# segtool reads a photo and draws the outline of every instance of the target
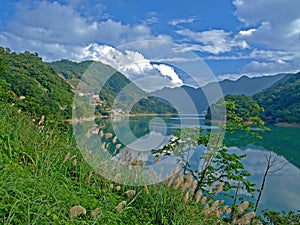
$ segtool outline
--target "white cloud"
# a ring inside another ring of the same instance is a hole
[[[300,48],[300,16],[299,11],[300,5],[300,1],[265,0],[255,1],[250,1],[240,0],[238,1],[233,1],[233,3],[236,7],[235,15],[248,27],[252,27],[249,31],[254,31],[248,34],[249,37],[246,40],[252,43],[261,43],[273,49],[288,49],[292,51],[296,47],[298,51]]]
[[[187,41],[194,42],[198,43],[196,44],[190,44],[186,45],[186,50],[190,51],[191,50],[203,51],[211,53],[216,54],[227,52],[229,52],[235,48],[238,48],[243,49],[248,48],[248,45],[246,41],[242,40],[235,39],[234,37],[231,37],[231,33],[226,32],[223,30],[209,30],[200,32],[196,32],[189,29],[182,29],[184,30],[180,30],[176,31],[176,33],[185,37],[186,37]]]
[[[158,69],[163,76],[166,76],[170,78],[171,79],[171,83],[175,85],[173,86],[179,86],[183,85],[183,82],[179,77],[174,70],[175,69],[171,67],[164,64],[158,64],[153,65],[154,67],[154,68]]]
[[[217,77],[219,82],[220,81],[227,79],[230,80],[236,80],[240,78],[241,76],[241,74],[224,74],[220,75]]]
[[[130,50],[121,51],[113,47],[105,45],[92,44],[82,49],[81,55],[76,55],[78,56],[77,60],[79,61],[83,60],[90,59],[104,63],[111,66],[125,75],[132,81],[136,83],[141,88],[147,91],[152,91],[160,89],[164,87],[177,87],[182,85],[183,83],[172,67],[162,64],[156,65],[152,65],[150,59],[145,58],[143,54],[139,52]],[[169,79],[161,79],[166,77]]]
[[[300,48],[300,16],[299,11],[300,5],[300,1],[268,0],[253,1],[241,0],[234,0],[233,3],[236,7],[235,14],[246,28],[241,30],[237,36],[241,40],[245,40],[251,46],[259,46],[260,49],[254,48],[249,57],[254,60],[245,66],[244,70],[249,72],[253,69],[252,73],[266,72],[264,73],[293,72],[299,70]]]
[[[51,2],[44,1],[37,2],[33,5],[29,5],[25,3],[19,4],[16,9],[15,17],[7,23],[7,30],[0,33],[1,37],[0,44],[18,51],[23,50],[38,51],[42,57],[53,58],[51,55],[55,55],[54,48],[52,52],[47,52],[43,50],[44,48],[50,50],[52,45],[58,45],[68,49],[86,46],[91,43],[101,43],[116,46],[131,42],[145,40],[171,40],[170,36],[166,35],[154,35],[149,27],[145,24],[141,24],[131,25],[109,19],[101,21],[95,20],[81,16],[77,11],[75,11],[72,5],[63,5],[56,2]],[[18,39],[18,47],[17,49],[14,41]],[[8,39],[9,36],[14,37],[14,40]]]
[[[169,22],[170,25],[177,26],[179,24],[190,24],[196,21],[197,19],[197,17],[195,16],[191,17],[185,18],[175,19],[174,19]]]
[[[159,21],[158,16],[156,12],[148,12],[145,16],[146,18],[144,19],[144,23],[149,25],[151,24],[158,23]]]
[[[276,60],[278,61],[264,62],[256,61],[252,61],[248,64],[244,66],[243,71],[244,73],[252,75],[260,75],[275,74],[283,72],[287,72],[289,68],[289,64],[285,62],[282,60]]]
[[[253,28],[252,29],[244,30],[239,31],[239,34],[243,36],[248,36],[253,34],[253,33],[257,30]]]

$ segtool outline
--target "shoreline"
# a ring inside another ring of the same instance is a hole
[[[108,116],[98,115],[99,116],[87,117],[83,118],[79,118],[73,119],[74,118],[68,119],[65,121],[69,123],[71,123],[69,124],[76,123],[86,122],[93,121],[94,119],[101,118],[99,119],[104,118],[108,118]]]
[[[300,128],[300,124],[298,123],[292,123],[280,122],[282,123],[278,123],[274,124],[275,126],[284,127],[295,127]]]
[[[114,118],[129,117],[133,117],[152,116],[174,116],[178,114],[166,113],[167,114],[148,113],[142,114],[144,113],[140,113],[136,114],[118,114],[116,115],[110,114],[106,116],[102,115],[99,115],[91,117],[83,118],[72,119],[68,119],[65,121],[71,124],[74,123],[78,123],[92,121],[95,119],[100,118],[98,119],[109,118]],[[273,125],[281,127],[293,127],[300,128],[300,124],[299,123],[295,123],[279,122],[281,123],[271,124],[265,124],[268,125]],[[205,119],[205,123],[209,123],[213,124],[214,123],[224,123],[224,120],[209,120]]]
[[[127,116],[129,117],[133,117],[150,116],[173,116],[177,114],[160,114],[150,113],[144,114],[140,113],[142,114],[122,114],[114,115],[110,114],[107,116],[99,115],[91,117],[78,118],[74,119],[67,119],[66,122],[71,123],[69,124],[76,123],[86,122],[93,121],[95,119],[100,118],[98,119],[109,118],[119,118]]]

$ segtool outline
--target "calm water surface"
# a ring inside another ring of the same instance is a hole
[[[230,147],[230,151],[241,154],[247,155],[243,162],[247,170],[252,174],[251,181],[256,183],[259,188],[262,178],[266,165],[265,154],[268,151],[273,151],[284,160],[287,160],[287,165],[281,170],[268,176],[267,180],[259,208],[261,210],[267,208],[279,210],[293,210],[295,211],[300,209],[300,128],[290,127],[286,127],[270,126],[270,131],[263,134],[261,140],[251,138],[246,132],[239,132],[235,134],[225,134],[224,143]],[[183,118],[173,117],[131,117],[127,120],[121,117],[117,117],[112,119],[101,119],[95,122],[105,127],[106,131],[114,130],[118,133],[123,135],[122,140],[124,140],[126,145],[136,140],[136,139],[145,137],[151,131],[161,132],[165,137],[160,144],[166,143],[173,131],[177,128],[181,128],[183,123],[185,127],[195,127],[195,124],[201,126],[205,129],[215,129],[217,128],[205,125],[203,117],[195,115],[193,116],[187,115]]]

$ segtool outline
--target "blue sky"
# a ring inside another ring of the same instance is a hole
[[[234,79],[243,75],[254,76],[269,75],[286,72],[295,72],[300,70],[300,1],[294,0],[177,0],[170,1],[162,0],[59,0],[55,1],[49,0],[40,1],[28,0],[17,1],[17,0],[8,1],[0,0],[0,45],[18,52],[27,51],[36,52],[46,61],[58,60],[64,58],[79,61],[87,59],[99,60],[114,66],[122,72],[130,74],[135,69],[124,65],[137,59],[145,61],[140,71],[145,72],[144,67],[149,69],[149,62],[168,55],[160,53],[161,47],[145,50],[141,44],[135,45],[130,43],[151,41],[166,43],[172,43],[177,46],[181,53],[188,52],[204,61],[207,66],[218,80],[228,78]],[[155,68],[162,74],[166,74],[166,70],[175,75],[168,75],[174,86],[181,84],[176,76],[176,71],[165,67]],[[175,55],[170,54],[168,58],[168,65],[176,59]],[[132,51],[126,53],[127,47]]]

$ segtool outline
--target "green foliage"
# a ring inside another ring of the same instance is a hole
[[[246,155],[239,155],[234,153],[230,153],[225,146],[213,147],[210,143],[210,133],[204,134],[202,129],[185,128],[174,133],[174,136],[169,143],[159,150],[153,151],[153,153],[171,152],[176,156],[181,157],[179,162],[183,169],[184,174],[191,173],[198,184],[196,191],[200,190],[208,196],[215,197],[210,194],[210,189],[216,187],[220,182],[224,184],[223,190],[221,194],[228,198],[238,198],[240,202],[244,200],[242,195],[240,196],[235,196],[233,192],[238,188],[241,193],[243,189],[245,194],[254,194],[256,190],[254,188],[255,184],[246,179],[251,175],[245,168],[245,167],[241,161]],[[204,152],[199,160],[201,163],[197,169],[190,166],[189,155],[187,154],[195,150],[200,143],[205,146]]]
[[[15,102],[16,98],[16,96],[14,92],[10,90],[10,85],[4,80],[0,79],[0,105],[4,104],[9,103]]]
[[[300,72],[296,74],[287,75],[285,78],[266,90],[260,93],[254,95],[253,97],[261,106],[265,108],[265,111],[263,119],[267,122],[272,124],[285,122],[288,123],[300,123]]]
[[[288,212],[283,212],[281,213],[275,210],[264,210],[263,213],[262,224],[266,225],[270,224],[279,225],[295,224],[300,224],[300,215],[298,211],[298,213],[290,211]]]
[[[88,67],[94,62],[90,60],[81,62],[76,62],[70,61],[66,59],[62,59],[62,60],[49,63],[48,63],[50,67],[51,67],[57,72],[62,74],[65,78],[69,80],[74,79],[80,79],[85,72],[88,68]]]
[[[261,138],[258,131],[262,132],[269,130],[265,125],[265,123],[262,119],[262,117],[265,109],[258,105],[258,104],[252,97],[244,95],[230,95],[225,96],[225,100],[221,99],[217,103],[213,104],[208,108],[208,112],[206,116],[206,120],[211,120],[212,112],[219,118],[216,118],[220,120],[224,120],[225,119],[220,117],[224,115],[221,115],[218,117],[218,113],[223,111],[224,105],[226,108],[226,131],[233,133],[239,130],[245,130],[255,137],[257,138]]]
[[[11,91],[15,93],[19,97],[24,95],[25,99],[16,102],[20,109],[31,112],[37,117],[44,115],[48,118],[54,116],[54,115],[66,118],[71,116],[71,106],[73,94],[69,85],[64,80],[57,76],[56,72],[52,69],[39,58],[37,54],[32,54],[28,52],[18,54],[2,48],[0,47],[1,57],[6,66],[4,72],[0,73],[0,79],[5,80]]]
[[[211,110],[214,110],[214,116],[219,116],[220,121],[224,115],[219,114],[223,111],[225,105],[227,113],[227,124],[219,123],[219,132],[208,133],[204,134],[202,129],[184,129],[174,133],[174,136],[166,146],[154,153],[172,152],[176,156],[180,157],[180,162],[184,174],[191,173],[193,177],[197,182],[194,194],[200,191],[210,198],[215,198],[215,193],[211,194],[210,190],[222,184],[222,192],[217,193],[233,200],[232,207],[231,218],[233,219],[238,216],[236,209],[238,203],[245,201],[245,196],[250,194],[253,198],[256,191],[255,184],[249,181],[248,178],[251,174],[246,169],[242,162],[245,155],[239,155],[235,153],[230,153],[228,149],[222,143],[222,139],[225,131],[235,132],[239,130],[247,131],[258,137],[257,132],[267,130],[259,115],[264,111],[252,98],[243,95],[239,96],[232,95],[228,95],[223,103],[221,100],[217,103],[211,106]],[[200,159],[196,159],[199,163],[196,168],[191,166],[192,162],[189,161],[189,154],[194,151],[199,143],[204,147]],[[254,203],[250,203],[250,208],[254,208]],[[252,127],[261,128],[253,130]]]

